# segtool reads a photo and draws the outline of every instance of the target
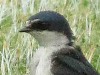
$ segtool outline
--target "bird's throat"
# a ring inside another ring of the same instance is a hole
[[[69,43],[69,41],[65,35],[61,33],[55,32],[51,32],[47,31],[39,32],[40,31],[36,32],[38,31],[32,31],[34,32],[30,32],[30,33],[38,42],[40,46],[48,47],[49,46],[60,46],[65,45]]]

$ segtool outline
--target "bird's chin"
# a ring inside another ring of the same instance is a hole
[[[34,36],[38,36],[40,33],[37,31],[31,31],[27,33],[31,34],[30,35]]]
[[[41,32],[35,31],[30,31],[32,32],[27,32],[37,40],[40,39],[41,35],[42,37]]]

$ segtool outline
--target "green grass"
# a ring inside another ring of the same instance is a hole
[[[29,63],[34,51],[37,47],[38,45],[34,39],[33,37],[32,37],[28,34],[19,33],[18,30],[24,26],[25,24],[25,22],[29,16],[34,14],[42,10],[51,10],[56,11],[60,13],[65,16],[65,17],[68,21],[71,27],[76,38],[75,44],[80,45],[84,54],[90,63],[100,72],[100,0],[18,0],[20,1],[14,0],[0,0],[0,65],[1,63],[0,70],[0,75],[28,75],[29,72],[28,67]]]

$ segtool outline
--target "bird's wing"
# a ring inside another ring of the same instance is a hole
[[[73,48],[73,49],[69,47],[69,48],[62,49],[61,51],[53,55],[56,55],[54,59],[53,58],[53,63],[52,70],[53,68],[52,72],[55,74],[53,75],[99,75],[94,69],[91,65],[86,59],[81,51],[80,52],[78,48]]]

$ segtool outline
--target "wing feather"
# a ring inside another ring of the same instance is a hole
[[[76,47],[73,48],[69,46],[69,47],[62,49],[59,51],[55,53],[54,52],[52,63],[53,61],[52,70],[53,74],[56,75],[99,75],[92,66],[86,59],[80,49],[79,51],[79,48],[74,48]]]

